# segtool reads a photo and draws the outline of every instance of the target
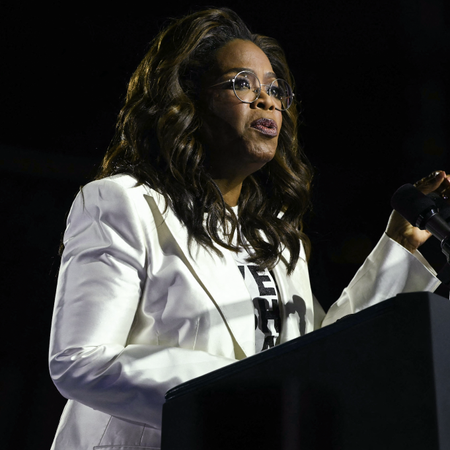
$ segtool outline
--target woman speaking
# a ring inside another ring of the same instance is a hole
[[[310,244],[301,224],[308,207],[312,173],[297,139],[297,112],[292,80],[283,51],[273,39],[251,33],[236,13],[224,8],[201,11],[172,22],[154,41],[131,79],[125,102],[119,116],[116,134],[95,180],[83,187],[74,202],[68,218],[53,317],[50,348],[50,374],[59,391],[68,399],[52,448],[59,450],[103,448],[160,448],[162,407],[165,393],[174,386],[304,334],[402,292],[436,289],[440,281],[417,250],[430,234],[413,227],[393,212],[386,232],[337,302],[325,313],[311,293],[307,264]],[[425,193],[449,187],[445,172],[439,171],[420,181],[417,186]]]

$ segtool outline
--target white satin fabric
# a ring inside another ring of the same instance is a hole
[[[254,314],[251,299],[231,253],[221,248],[223,258],[193,243],[189,250],[186,230],[170,209],[166,209],[162,196],[144,186],[138,186],[131,176],[119,175],[88,184],[76,198],[69,215],[64,240],[65,247],[59,275],[50,341],[50,374],[61,394],[69,399],[62,416],[52,448],[56,450],[125,448],[156,449],[160,447],[161,415],[165,392],[176,385],[255,354]],[[326,315],[312,295],[304,251],[293,274],[287,277],[285,261],[290,257],[285,253],[273,272],[279,288],[283,315],[281,342],[285,342],[399,293],[434,289],[440,284],[419,253],[414,256],[384,235],[379,243],[343,294]]]

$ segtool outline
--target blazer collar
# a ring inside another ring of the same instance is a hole
[[[145,197],[156,221],[156,226],[167,227],[166,231],[176,243],[180,252],[180,257],[210,298],[222,316],[229,330],[235,345],[235,353],[238,360],[255,353],[255,335],[248,330],[254,330],[254,312],[250,296],[243,279],[231,253],[227,250],[219,248],[224,257],[220,257],[214,252],[198,245],[194,242],[188,247],[188,234],[186,228],[178,219],[170,208],[165,209],[165,202],[163,196],[151,190]]]

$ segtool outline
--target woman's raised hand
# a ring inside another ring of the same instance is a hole
[[[394,210],[390,216],[386,232],[387,235],[399,243],[412,253],[428,239],[432,234],[426,230],[422,230],[412,225],[397,212]],[[415,187],[425,194],[433,192],[437,193],[450,204],[450,175],[446,175],[445,171],[436,171],[425,177],[414,184]]]

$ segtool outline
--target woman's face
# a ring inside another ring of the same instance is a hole
[[[266,90],[262,88],[260,96],[254,103],[243,103],[234,94],[232,83],[225,83],[214,86],[218,83],[232,79],[237,73],[243,70],[254,72],[262,84],[268,84],[276,78],[269,60],[263,51],[251,41],[235,40],[227,44],[217,52],[216,65],[211,71],[204,83],[205,88],[202,100],[204,107],[202,113],[203,126],[201,132],[208,155],[210,165],[209,169],[213,177],[220,178],[244,178],[259,169],[274,157],[278,143],[278,139],[282,124],[282,113],[275,109],[275,105],[272,97],[267,95]]]

